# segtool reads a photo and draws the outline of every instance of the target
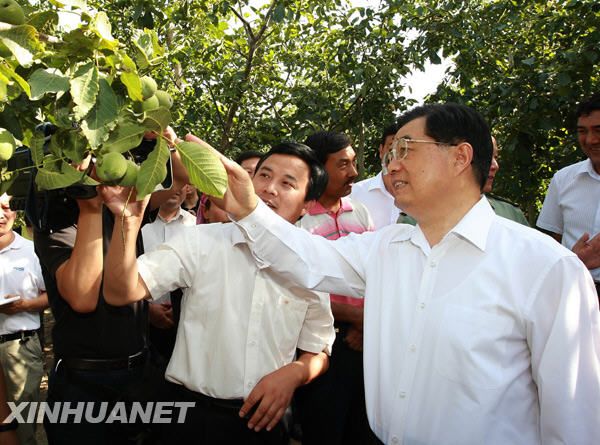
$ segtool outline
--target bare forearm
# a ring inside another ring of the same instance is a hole
[[[102,273],[103,261],[102,218],[101,211],[95,212],[80,212],[76,238],[73,250],[69,259],[58,268],[56,274],[58,289],[63,297],[76,312],[90,312],[95,309],[99,296]]]
[[[328,369],[329,363],[329,357],[323,352],[317,354],[309,352],[301,351],[299,356],[296,361],[293,362],[288,365],[297,369],[300,380],[300,384],[297,386],[301,386],[309,383],[316,378],[324,373]]]
[[[38,312],[42,311],[48,307],[48,297],[46,292],[43,292],[37,297],[26,301],[27,305],[27,312]]]
[[[138,273],[136,249],[136,239],[141,226],[141,220],[137,218],[125,218],[124,222],[118,215],[115,220],[110,246],[106,257],[104,283],[104,298],[110,304],[119,306],[124,305],[143,299],[147,294]]]

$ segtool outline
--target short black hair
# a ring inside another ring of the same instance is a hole
[[[380,142],[380,145],[384,147],[386,140],[389,136],[395,136],[399,128],[397,124],[398,123],[392,123],[384,128]]]
[[[329,155],[337,152],[351,145],[352,143],[351,138],[344,133],[325,131],[320,131],[307,137],[305,144],[313,150],[321,163],[325,164]]]
[[[273,147],[261,157],[256,167],[257,173],[264,161],[273,155],[278,154],[296,156],[305,162],[309,168],[309,181],[306,192],[305,202],[319,199],[325,189],[328,182],[328,175],[322,163],[318,160],[314,151],[307,145],[295,142],[281,142]]]
[[[592,113],[593,111],[600,110],[600,94],[595,94],[578,105],[576,111],[576,119],[582,116],[586,116]]]
[[[493,149],[489,127],[482,115],[473,109],[466,106],[454,103],[445,104],[429,104],[417,107],[408,111],[399,118],[398,123],[399,129],[414,119],[425,117],[425,133],[438,142],[453,144],[468,142],[473,148],[473,158],[472,162],[474,175],[482,190],[488,176],[492,158]]]
[[[249,159],[254,158],[258,158],[260,159],[264,154],[265,153],[254,150],[249,150],[239,153],[235,159],[235,162],[241,165],[241,163]]]

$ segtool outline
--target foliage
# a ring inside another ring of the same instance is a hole
[[[162,136],[172,119],[170,112],[155,99],[151,108],[142,102],[142,75],[163,62],[164,52],[155,33],[146,29],[133,31],[131,38],[131,57],[123,45],[112,35],[112,28],[106,13],[88,8],[83,0],[60,0],[28,14],[28,22],[20,26],[0,23],[0,40],[10,52],[0,59],[0,125],[5,127],[26,146],[31,147],[31,156],[37,169],[36,182],[40,189],[62,188],[78,183],[92,185],[98,183],[71,165],[81,163],[89,154],[99,158],[110,152],[129,153],[139,145],[145,134],[152,133],[160,136],[155,148],[142,164],[137,177],[136,187],[139,199],[151,192],[166,176],[166,163],[170,153]],[[78,18],[78,25],[66,31],[57,26],[59,13],[67,13]],[[204,155],[203,162],[212,165],[211,174],[225,177],[224,170],[216,156]],[[3,164],[0,191],[5,192],[16,174]],[[44,135],[34,129],[42,122],[51,122],[55,131],[45,144]],[[214,178],[206,177],[203,170],[194,173],[195,185],[199,187],[214,183]],[[203,149],[197,144],[188,145],[185,152]],[[226,188],[222,187],[214,192],[221,195]]]
[[[574,135],[574,109],[577,102],[597,91],[600,84],[600,3],[589,0],[550,1],[534,0],[491,0],[483,2],[437,1],[418,1],[417,3],[397,8],[409,25],[421,30],[419,36],[413,43],[414,50],[431,54],[439,50],[453,58],[455,65],[433,99],[458,101],[474,106],[488,118],[501,149],[500,170],[495,191],[521,204],[528,212],[530,220],[534,219],[541,205],[549,179],[556,170],[582,156],[576,146]]]

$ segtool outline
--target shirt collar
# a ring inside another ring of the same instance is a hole
[[[375,177],[373,177],[369,184],[368,190],[371,191],[377,189],[387,192],[387,190],[385,187],[383,180],[383,174],[381,170]]]
[[[578,172],[579,174],[583,174],[587,173],[588,174],[593,178],[599,180],[600,180],[600,176],[595,170],[593,166],[592,162],[589,158],[585,160],[587,161],[582,162]]]
[[[17,233],[13,231],[13,233],[15,237],[11,243],[11,244],[0,250],[0,252],[2,252],[10,250],[17,250],[22,248],[25,244],[25,239],[22,237]]]
[[[495,214],[486,198],[482,195],[480,199],[463,217],[454,228],[449,231],[444,238],[445,240],[451,233],[468,241],[481,250],[485,251],[489,231],[494,218]],[[392,237],[391,242],[400,242],[409,240],[419,247],[424,247],[427,243],[426,239],[418,223],[417,226],[403,230]]]
[[[312,201],[308,209],[308,214],[312,216],[322,214],[327,214],[331,212],[322,206],[320,202],[316,201]],[[341,204],[340,208],[338,212],[340,214],[346,212],[352,211],[353,207],[350,198],[346,197],[341,197]]]
[[[160,220],[165,223],[170,223],[178,220],[182,218],[183,218],[183,212],[186,212],[186,210],[184,210],[180,207],[176,215],[173,219],[166,221],[160,214],[160,213],[157,215]]]

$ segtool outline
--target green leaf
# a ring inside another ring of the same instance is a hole
[[[18,173],[11,171],[6,171],[8,172],[3,172],[0,176],[0,195],[6,193],[17,178],[18,177]]]
[[[42,48],[42,46],[38,38],[37,30],[33,27],[28,25],[19,25],[17,26],[10,26],[8,29],[3,26],[0,30],[0,40],[11,52],[22,67],[29,67],[33,62],[35,53]]]
[[[44,135],[39,132],[34,132],[34,133],[30,140],[30,146],[29,146],[32,159],[34,165],[38,166],[42,165],[44,156],[43,147],[44,147],[45,139]]]
[[[31,100],[38,100],[48,93],[63,93],[69,90],[69,78],[66,76],[58,69],[49,68],[47,69],[39,69],[33,72],[29,79],[29,85],[31,89]]]
[[[158,138],[156,146],[144,162],[142,162],[138,175],[136,184],[137,194],[137,199],[141,200],[147,195],[153,192],[156,186],[164,180],[167,174],[167,169],[166,165],[170,155],[170,153],[166,143],[162,138]]]
[[[72,167],[67,163],[63,163],[60,171],[52,171],[45,168],[39,169],[36,178],[36,183],[41,190],[52,190],[67,187],[81,181],[85,175],[85,173],[79,171]]]
[[[99,12],[94,19],[94,31],[97,35],[103,39],[103,46],[104,46],[110,49],[114,49],[118,46],[118,42],[112,35],[111,25],[107,16],[104,12]]]
[[[74,109],[76,119],[81,119],[94,107],[99,90],[99,84],[98,80],[99,76],[98,71],[93,61],[79,66],[70,82],[71,86],[71,95],[74,102],[78,105]]]
[[[108,138],[110,131],[114,129],[117,124],[118,115],[119,113],[117,97],[106,79],[100,79],[99,84],[99,91],[95,105],[86,117],[81,124],[81,129],[88,140],[92,148],[96,148],[104,142]]]
[[[31,96],[31,92],[29,84],[18,74],[14,70],[6,61],[1,61],[0,66],[0,74],[9,78],[11,78],[16,81],[23,90],[29,98]]]
[[[120,76],[121,82],[126,86],[129,97],[134,101],[143,101],[141,82],[139,76],[134,72],[123,72]]]
[[[87,154],[88,143],[86,139],[80,131],[72,130],[58,133],[52,136],[53,138],[61,134],[62,138],[61,143],[63,154],[76,164],[82,162]]]
[[[113,152],[118,152],[123,153],[138,146],[141,142],[146,131],[146,127],[130,116],[125,116],[124,118],[120,118],[118,124],[102,147],[102,151]]]
[[[51,3],[58,7],[71,6],[78,9],[87,10],[87,1],[85,0],[50,0],[50,4]]]
[[[181,157],[182,162],[188,172],[191,183],[196,187],[209,195],[222,198],[227,188],[227,174],[221,161],[209,148],[194,142],[183,142],[175,146]]]
[[[150,129],[158,133],[162,133],[162,131],[168,127],[172,120],[171,112],[165,108],[161,107],[156,109],[145,112],[145,116],[144,125]]]

